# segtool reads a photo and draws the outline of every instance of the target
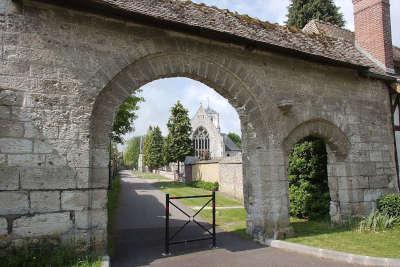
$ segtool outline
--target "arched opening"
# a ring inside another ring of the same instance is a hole
[[[213,89],[191,79],[177,77],[159,79],[142,86],[137,96],[144,99],[140,104],[138,118],[135,122],[136,131],[143,143],[144,148],[139,152],[144,160],[140,165],[148,167],[131,175],[127,170],[120,172],[122,177],[120,183],[121,193],[115,213],[115,219],[111,222],[110,239],[119,252],[121,245],[130,246],[130,242],[137,240],[137,236],[146,235],[146,239],[138,250],[130,255],[145,254],[148,249],[159,255],[159,248],[154,243],[163,244],[163,238],[165,193],[169,193],[173,196],[211,194],[209,186],[218,183],[217,199],[222,202],[229,200],[237,205],[242,205],[242,199],[235,199],[235,194],[239,194],[238,189],[242,190],[242,163],[235,165],[237,171],[235,177],[229,177],[224,173],[224,179],[220,178],[220,165],[224,159],[226,135],[222,133],[227,128],[224,120],[220,120],[220,116],[227,119],[239,119],[237,114],[227,118],[226,114],[235,112],[234,108],[218,93],[209,94]],[[167,147],[170,139],[175,143],[180,143],[179,135],[183,132],[177,128],[188,122],[190,117],[190,135],[194,154],[187,154],[184,160],[167,162],[159,166],[147,164],[146,159],[157,161],[157,158],[171,158],[167,151],[159,152],[155,154],[147,151],[155,141],[158,130],[158,135],[162,134],[163,147]],[[198,205],[193,207],[187,202],[179,202],[175,204],[198,221],[209,224],[210,209],[198,210],[203,203],[197,200]],[[179,209],[171,204],[170,208],[170,218],[171,234],[186,223],[184,215]],[[207,237],[202,229],[198,229],[192,222],[187,226],[193,234],[192,238]],[[191,239],[185,226],[174,241],[179,241],[183,237]],[[218,214],[218,225],[224,229],[223,218],[224,214]],[[206,95],[215,98],[203,108]],[[115,251],[113,255],[116,260],[127,256]],[[188,114],[177,113],[178,102],[181,110],[187,108]],[[173,128],[172,118],[179,118],[179,122]],[[242,206],[242,217],[237,220],[245,221],[245,211]],[[222,107],[228,104],[229,108],[225,113],[221,113]],[[126,236],[122,233],[130,231],[132,236]],[[193,99],[185,96],[192,94],[197,95]],[[174,175],[180,170],[184,170],[179,176]],[[142,207],[146,207],[147,212],[141,213]],[[187,248],[179,247],[174,251],[180,251]],[[153,181],[147,181],[150,176]],[[203,248],[209,248],[207,243]],[[179,168],[184,161],[184,166]],[[225,212],[230,210],[225,207]]]
[[[322,191],[318,197],[321,202],[314,206],[314,211],[325,213],[328,200],[328,195],[326,190],[329,190],[329,214],[332,222],[342,222],[342,215],[352,215],[348,208],[349,204],[349,196],[351,193],[351,187],[342,185],[350,180],[351,174],[346,166],[346,160],[350,147],[350,143],[344,133],[335,125],[330,122],[323,119],[314,119],[302,123],[293,129],[285,139],[283,145],[283,149],[286,155],[286,170],[289,166],[289,156],[296,144],[301,144],[307,141],[306,146],[316,145],[313,156],[312,154],[313,150],[308,147],[308,151],[302,147],[297,151],[300,156],[295,160],[301,160],[308,161],[309,165],[315,164],[315,156],[319,155],[319,166],[313,166],[318,168],[319,174],[314,173],[310,175],[317,179]],[[291,192],[294,194],[304,194],[298,197],[299,199],[306,198],[306,192],[301,193],[299,188],[297,192]],[[309,140],[317,140],[313,145]],[[292,177],[292,181],[297,182],[296,177]],[[296,209],[295,205],[288,204]],[[308,205],[312,208],[312,202]],[[290,175],[290,170],[286,172]]]
[[[172,56],[159,55],[152,57],[147,57],[128,66],[109,82],[96,98],[91,120],[91,138],[90,142],[92,157],[89,182],[91,187],[107,184],[108,168],[107,169],[109,136],[116,111],[124,99],[145,85],[160,79],[179,77],[189,78],[201,82],[214,89],[234,107],[239,115],[241,123],[243,141],[246,145],[247,127],[247,120],[257,114],[258,106],[254,101],[251,94],[239,77],[223,67],[203,59],[192,58],[186,55],[176,55]],[[197,148],[197,155],[203,159],[207,159],[213,156],[210,150],[214,148],[210,131],[204,127],[193,128],[194,136],[194,148]],[[204,118],[211,117],[210,123],[216,126],[217,116],[210,111],[205,110]],[[235,174],[240,175],[240,184],[244,183],[246,172],[242,168]],[[247,197],[243,193],[243,188],[234,191],[242,195],[242,199]],[[225,155],[224,150],[215,152],[221,157]],[[91,200],[91,207],[97,204],[95,198]],[[242,151],[243,156],[247,153],[245,144]],[[243,208],[244,214],[243,222],[246,221],[246,213]],[[224,138],[220,137],[222,148]],[[252,142],[256,142],[254,136]],[[262,117],[258,116],[257,121]],[[215,71],[210,72],[211,68]]]
[[[327,173],[327,158],[326,145],[323,139],[317,137],[309,136],[304,138],[294,145],[289,155],[288,168],[289,192],[289,212],[291,217],[303,219],[320,220],[325,220],[329,217],[330,196]]]

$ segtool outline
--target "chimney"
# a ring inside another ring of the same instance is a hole
[[[390,5],[389,0],[353,0],[354,10],[355,32],[355,37],[356,45],[369,54],[372,60],[373,60],[388,72],[394,73],[393,54],[393,50],[391,33],[390,10]]]

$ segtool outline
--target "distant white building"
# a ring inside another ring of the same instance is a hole
[[[219,114],[208,106],[205,110],[201,103],[199,108],[191,121],[192,131],[192,137],[195,153],[195,157],[202,160],[215,159],[226,157],[236,156],[241,153],[241,149],[225,134],[221,133],[219,119]]]

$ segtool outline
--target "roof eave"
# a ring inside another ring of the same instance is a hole
[[[289,48],[254,40],[229,33],[196,26],[153,17],[139,13],[118,8],[97,0],[31,0],[34,1],[48,3],[80,10],[92,13],[99,14],[110,17],[122,18],[127,20],[141,23],[150,26],[154,26],[168,30],[178,31],[227,43],[231,43],[243,46],[249,50],[259,49],[262,50],[274,51],[283,54],[320,63],[350,68],[362,71],[366,71],[371,68],[367,66],[354,64],[322,56],[312,54]]]

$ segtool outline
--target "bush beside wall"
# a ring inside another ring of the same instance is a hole
[[[377,207],[380,212],[388,215],[394,217],[400,218],[400,194],[388,194],[378,199],[377,203]]]
[[[198,180],[197,181],[193,181],[188,183],[188,185],[192,187],[201,188],[206,190],[213,191],[213,190],[218,191],[219,187],[219,183],[217,182],[209,182]]]

